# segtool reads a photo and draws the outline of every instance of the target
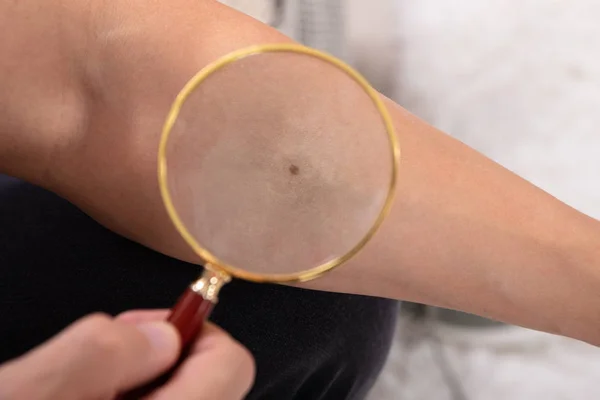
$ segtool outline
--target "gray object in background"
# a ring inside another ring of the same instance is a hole
[[[299,0],[295,2],[298,8],[297,14],[298,18],[297,33],[297,40],[307,46],[322,50],[342,59],[346,58],[346,43],[345,15],[344,0]]]
[[[435,308],[431,308],[432,317],[441,323],[444,323],[459,326],[474,328],[491,328],[506,325],[500,322],[461,312],[453,310]]]
[[[296,40],[310,47],[324,51],[342,59],[346,58],[346,36],[344,0],[220,0],[221,2],[234,8],[276,28]]]

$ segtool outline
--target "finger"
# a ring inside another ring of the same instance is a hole
[[[137,324],[156,321],[162,321],[166,320],[170,312],[169,310],[131,310],[118,315],[116,320],[122,321],[128,323]]]
[[[236,341],[223,330],[210,323],[206,322],[202,332],[191,353],[168,383],[153,394],[149,400],[166,400],[175,398],[181,400],[240,400],[245,396],[251,387],[254,380],[255,372],[254,360],[248,350]]]
[[[57,337],[12,365],[12,376],[19,380],[27,394],[17,398],[46,399],[60,398],[64,400],[88,398],[112,398],[115,394],[139,385],[157,376],[173,365],[178,355],[180,346],[178,334],[172,326],[164,322],[153,322],[137,326],[125,323],[104,315],[94,315],[78,321]]]

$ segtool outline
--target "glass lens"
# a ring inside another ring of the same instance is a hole
[[[167,189],[178,217],[197,244],[222,263],[256,274],[292,274],[309,270],[349,253],[370,231],[383,209],[391,184],[393,165],[392,149],[383,118],[366,90],[342,69],[331,63],[312,56],[294,52],[268,52],[248,56],[217,69],[199,84],[182,105],[166,144]]]

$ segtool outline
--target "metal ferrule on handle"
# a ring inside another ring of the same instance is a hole
[[[202,275],[198,280],[191,284],[181,296],[176,304],[173,308],[167,320],[172,323],[179,332],[181,337],[183,352],[191,344],[201,331],[204,321],[208,318],[214,306],[218,301],[218,295],[221,288],[230,281],[230,277],[222,273],[212,270],[208,265]]]

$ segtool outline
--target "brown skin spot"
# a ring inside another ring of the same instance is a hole
[[[291,166],[290,164],[289,170],[292,175],[298,175],[300,171],[299,167],[293,164]]]

